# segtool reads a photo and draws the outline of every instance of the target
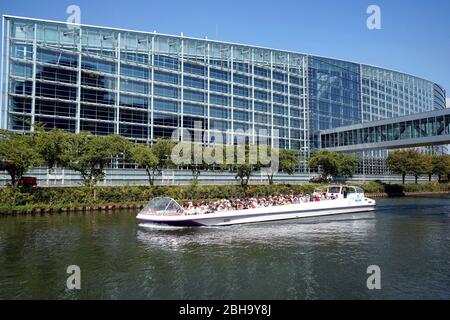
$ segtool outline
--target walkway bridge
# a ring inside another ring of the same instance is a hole
[[[321,148],[332,151],[353,152],[382,149],[392,149],[425,146],[450,144],[450,108],[437,110],[422,113],[418,113],[400,117],[387,119],[320,131]]]

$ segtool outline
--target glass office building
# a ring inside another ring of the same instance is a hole
[[[278,131],[280,147],[299,150],[304,157],[319,147],[319,130],[436,109],[445,108],[445,91],[435,83],[409,75],[366,65],[293,52],[208,40],[91,26],[76,26],[58,22],[8,16],[3,16],[2,95],[0,115],[0,128],[22,132],[32,130],[32,123],[42,123],[48,128],[60,128],[73,132],[88,131],[96,135],[119,134],[136,142],[150,144],[157,139],[170,137],[175,129],[188,129],[193,135],[196,130],[204,135],[204,141],[210,141],[214,133],[232,132],[223,136],[224,142],[231,143],[241,138],[255,143],[257,134],[263,134],[272,142],[274,133]],[[386,153],[375,151],[361,155],[372,161],[382,160]]]

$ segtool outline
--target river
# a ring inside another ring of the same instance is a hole
[[[33,217],[27,216],[0,218],[0,299],[415,299],[450,299],[450,195],[384,199],[379,199],[375,212],[225,227],[184,228],[162,227],[143,228],[135,221],[135,211],[117,211],[113,213],[74,213],[62,215]],[[81,273],[81,290],[69,290],[66,286],[69,265],[79,265]],[[381,290],[369,290],[366,283],[369,276],[366,269],[372,265],[379,266]]]

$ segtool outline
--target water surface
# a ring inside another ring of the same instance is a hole
[[[450,299],[450,196],[427,196],[396,199],[381,199],[375,212],[225,227],[180,228],[168,227],[142,227],[135,219],[135,211],[117,211],[113,213],[79,213],[39,217],[12,217],[0,219],[0,299],[287,299]],[[81,290],[74,291],[66,289],[66,267],[77,264],[81,269]],[[382,290],[368,290],[366,285],[367,275],[366,270],[369,265],[378,265],[381,269]]]

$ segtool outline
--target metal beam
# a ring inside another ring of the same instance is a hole
[[[450,144],[450,134],[446,134],[448,135],[434,136],[430,137],[414,138],[398,140],[382,142],[353,145],[325,148],[323,148],[330,151],[345,152],[357,152],[371,150],[379,150],[392,149],[409,148],[438,145],[443,145]]]

